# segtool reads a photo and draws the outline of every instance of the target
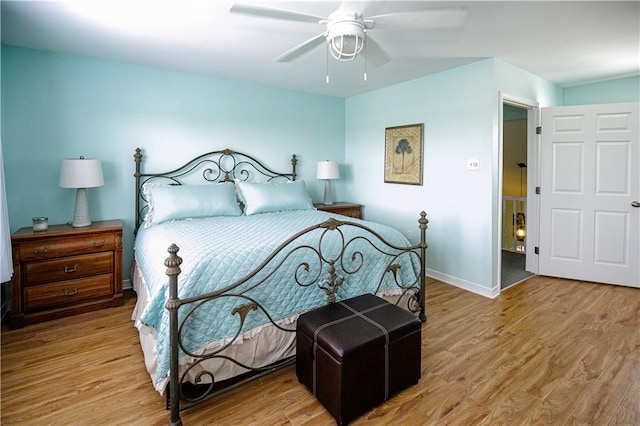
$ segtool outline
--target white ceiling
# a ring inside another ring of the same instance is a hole
[[[360,57],[351,62],[327,61],[326,47],[322,45],[289,63],[278,63],[273,59],[292,47],[324,31],[321,25],[253,17],[228,13],[233,0],[81,0],[55,1],[2,1],[2,44],[69,53],[125,62],[193,72],[328,95],[346,97],[449,69],[488,57],[498,58],[564,87],[603,80],[640,74],[640,1],[533,1],[493,1],[439,2],[423,1],[349,2],[369,16],[382,13],[459,6],[466,6],[467,14],[463,25],[458,28],[406,31],[375,28],[368,32],[392,60],[381,66],[367,65],[368,80],[363,82],[364,60]],[[340,6],[340,1],[269,1],[247,0],[240,3],[267,6],[325,16]],[[86,5],[90,3],[103,5],[96,15],[72,8],[73,3]],[[110,13],[105,4],[116,8],[115,21],[106,20]],[[325,83],[327,64],[331,83]]]

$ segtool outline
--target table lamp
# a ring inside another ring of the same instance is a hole
[[[77,188],[74,215],[72,227],[85,227],[91,225],[87,194],[86,188],[103,186],[104,182],[101,164],[100,160],[92,159],[85,159],[82,155],[80,158],[68,159],[63,159],[61,165],[59,182],[59,186],[63,188]]]
[[[328,205],[333,204],[331,190],[331,185],[330,181],[334,179],[339,179],[339,170],[337,162],[331,160],[327,160],[318,162],[317,169],[317,179],[321,180],[325,180],[324,199],[323,204]]]

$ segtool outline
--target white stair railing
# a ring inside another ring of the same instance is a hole
[[[526,220],[526,197],[520,197],[502,196],[502,210],[503,214],[502,223],[502,249],[515,252],[525,253],[525,247],[527,227]]]

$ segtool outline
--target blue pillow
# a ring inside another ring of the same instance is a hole
[[[240,200],[245,205],[244,214],[247,215],[269,212],[293,210],[306,210],[313,209],[313,204],[308,194],[304,180],[295,181],[277,182],[245,182],[236,180],[236,186]]]
[[[148,201],[149,209],[144,219],[146,228],[169,220],[221,216],[238,216],[242,214],[235,194],[234,185],[230,183],[220,183],[222,184],[198,185],[157,185],[151,184],[143,186],[143,191]]]

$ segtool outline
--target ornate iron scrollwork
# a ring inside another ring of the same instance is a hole
[[[202,179],[205,183],[214,182],[233,182],[235,178],[246,182],[250,179],[269,181],[278,179],[295,181],[297,175],[296,171],[297,159],[295,153],[291,158],[291,171],[284,173],[274,171],[261,162],[246,154],[229,149],[218,150],[203,154],[193,159],[176,169],[157,173],[142,173],[142,161],[143,155],[140,148],[135,149],[134,160],[136,169],[134,175],[136,184],[135,215],[134,233],[137,233],[149,208],[149,201],[143,192],[143,186],[148,183],[166,183],[180,185]]]
[[[403,247],[390,244],[374,231],[355,222],[342,221],[333,218],[298,232],[282,243],[255,269],[241,279],[225,287],[207,294],[180,299],[177,295],[177,277],[180,272],[181,258],[177,256],[178,248],[174,243],[168,250],[170,255],[165,262],[169,279],[170,294],[165,306],[170,312],[171,359],[170,380],[171,421],[179,421],[180,407],[187,408],[218,393],[215,373],[204,362],[210,359],[233,363],[251,373],[251,379],[292,362],[293,357],[289,357],[267,366],[248,365],[225,352],[238,339],[251,319],[252,311],[264,316],[274,327],[286,332],[294,332],[296,328],[285,328],[269,313],[270,307],[252,293],[256,288],[267,283],[282,267],[291,272],[290,279],[279,279],[279,283],[295,285],[305,288],[311,287],[323,290],[328,304],[337,301],[338,291],[349,283],[354,275],[366,269],[364,244],[372,248],[385,257],[385,261],[377,261],[373,267],[384,272],[380,276],[376,292],[382,288],[383,281],[392,280],[398,288],[396,304],[406,304],[408,310],[417,313],[422,322],[426,320],[424,301],[425,251],[427,246],[425,236],[427,221],[423,211],[419,221],[421,232],[421,240],[419,245]],[[238,322],[236,331],[218,347],[207,353],[198,353],[182,345],[183,328],[194,312],[206,303],[230,297],[244,299],[227,305],[232,315],[237,315]],[[420,264],[420,272],[415,279],[406,277],[398,259],[404,256],[416,257]],[[289,245],[303,235],[319,231],[318,238],[312,245],[306,244],[295,247]],[[179,366],[178,359],[180,354],[192,357],[192,363],[178,375]],[[309,256],[302,261],[288,262],[293,252],[308,251]],[[333,231],[338,244],[323,244],[323,239]],[[350,227],[361,228],[365,234],[354,236],[345,230]],[[192,306],[182,318],[178,319],[178,310]],[[190,387],[194,381],[197,385],[197,391],[193,391]],[[183,392],[183,386],[189,387],[189,393]],[[188,382],[189,373],[193,382]]]
[[[246,304],[242,304],[238,306],[237,306],[232,310],[232,314],[234,315],[236,314],[240,315],[241,327],[243,323],[244,324],[245,319],[248,313],[252,310],[256,311],[258,307],[259,306],[255,303],[250,303]]]
[[[330,259],[329,261],[328,272],[325,277],[321,279],[318,283],[318,287],[324,291],[327,296],[327,303],[334,303],[336,300],[336,294],[339,288],[344,281],[344,277],[335,273],[334,260]]]

